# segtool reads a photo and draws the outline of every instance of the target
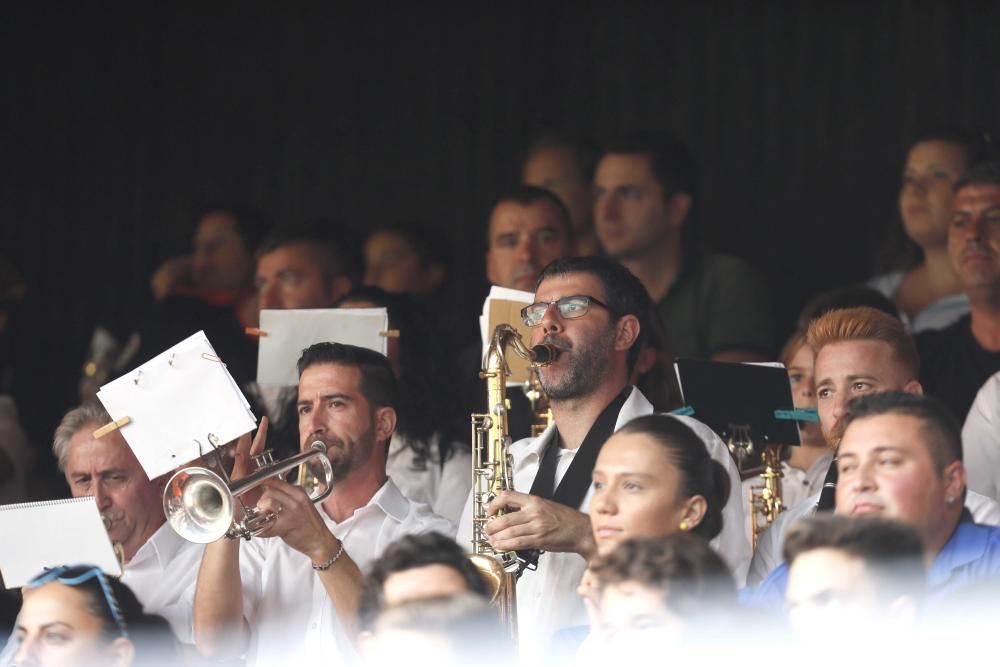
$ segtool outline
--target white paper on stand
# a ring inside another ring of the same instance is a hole
[[[330,342],[349,344],[370,349],[385,355],[387,351],[387,339],[384,334],[388,327],[388,317],[386,308],[366,308],[362,309],[310,309],[262,310],[260,314],[260,328],[263,333],[259,345],[257,383],[263,386],[293,386],[298,384],[297,362],[305,348],[317,343]],[[401,337],[408,332],[400,332]]]
[[[222,445],[256,428],[256,421],[245,398],[203,332],[198,332],[127,374],[103,386],[97,396],[114,421],[126,416],[131,420],[119,430],[151,480],[213,450],[211,442]]]
[[[120,577],[122,572],[109,537],[104,527],[95,499],[87,497],[0,506],[0,533],[3,537],[3,545],[0,549],[0,569],[6,589],[22,587],[45,569],[63,565],[92,564],[111,576]]]
[[[500,323],[509,324],[519,331],[526,345],[530,347],[530,330],[520,318],[520,309],[534,302],[534,293],[495,286],[493,286],[483,305],[483,311],[480,317],[480,327],[482,339],[482,350],[486,351],[496,325]],[[528,362],[512,354],[506,357],[512,373],[507,382],[508,386],[525,386],[528,375]]]

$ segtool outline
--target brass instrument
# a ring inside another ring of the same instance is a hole
[[[490,518],[486,511],[487,506],[500,492],[513,489],[506,391],[506,379],[511,373],[505,357],[508,346],[535,367],[549,364],[559,352],[551,345],[539,345],[528,350],[516,329],[506,324],[500,324],[495,329],[485,355],[480,378],[487,380],[488,413],[471,415],[473,473],[472,514],[473,518],[472,561],[490,585],[491,604],[497,606],[503,624],[512,640],[517,639],[516,579],[524,568],[524,563],[515,552],[498,552],[490,545],[484,528]]]
[[[783,509],[783,504],[781,492],[781,479],[783,475],[781,468],[781,446],[770,446],[765,448],[762,453],[764,469],[760,476],[764,483],[763,488],[759,489],[751,488],[749,492],[749,507],[751,522],[752,548],[756,552],[759,535],[764,529],[772,524]],[[761,524],[758,517],[759,514],[764,516],[765,523]]]
[[[749,488],[749,508],[752,544],[752,550],[756,551],[759,535],[766,528],[771,525],[783,509],[781,490],[781,446],[766,444],[759,453],[763,469],[759,476],[764,483],[763,488]],[[750,434],[750,426],[745,424],[730,424],[732,434],[727,442],[727,446],[734,457],[738,468],[745,479],[748,473],[747,464],[755,453],[755,446]],[[760,516],[764,517],[764,522],[760,522]]]
[[[121,571],[124,572],[125,558],[124,546],[119,542],[114,542],[112,546]],[[112,520],[102,513],[101,518],[106,531],[110,531]]]
[[[332,490],[333,472],[323,441],[314,441],[309,450],[290,457],[279,463],[274,462],[269,450],[254,457],[257,470],[243,479],[233,482],[224,474],[219,474],[207,468],[194,466],[182,469],[175,473],[166,485],[163,504],[166,517],[175,531],[187,540],[198,543],[210,543],[222,537],[248,539],[264,530],[275,518],[274,513],[261,511],[254,507],[244,508],[244,517],[240,521],[235,520],[236,499],[274,476],[282,480],[282,475],[304,463],[317,464],[322,468],[322,475],[315,475],[317,479],[326,481],[321,488],[309,492],[310,500],[315,503],[324,500]]]
[[[536,367],[532,366],[529,370],[529,376],[525,394],[529,401],[532,413],[532,419],[530,430],[531,437],[538,437],[547,429],[554,419],[549,400],[542,387]]]

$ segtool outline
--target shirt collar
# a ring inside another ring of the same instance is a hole
[[[154,534],[142,545],[131,560],[126,564],[125,569],[139,566],[149,559],[155,559],[161,569],[166,567],[180,550],[187,542],[179,535],[173,529],[165,520]]]
[[[951,537],[934,560],[928,574],[929,583],[933,587],[946,583],[950,577],[952,572],[983,557],[987,548],[991,531],[986,528],[975,523],[971,514],[967,509],[963,509],[961,519]]]
[[[342,531],[348,528],[357,517],[378,509],[385,515],[400,523],[409,515],[410,503],[390,477],[385,482],[372,497],[365,506],[356,509],[352,515],[340,523],[336,523],[324,512],[320,512],[325,521],[335,528],[338,528],[341,532],[334,530],[335,535],[343,538]]]

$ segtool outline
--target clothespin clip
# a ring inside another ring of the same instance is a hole
[[[129,416],[124,416],[94,431],[92,435],[93,439],[98,439],[116,430],[117,430],[130,423],[131,420]]]
[[[386,338],[400,338],[400,330],[396,329],[389,329],[391,330],[380,331],[379,336]]]
[[[252,337],[265,337],[269,334],[265,331],[256,327],[245,327],[245,334]]]

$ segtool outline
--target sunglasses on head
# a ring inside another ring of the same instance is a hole
[[[26,587],[32,589],[54,581],[69,586],[77,586],[85,583],[93,579],[97,579],[112,617],[123,637],[128,637],[125,620],[120,607],[108,581],[108,576],[100,568],[87,565],[75,565],[71,566],[60,566],[48,569],[31,580]]]

